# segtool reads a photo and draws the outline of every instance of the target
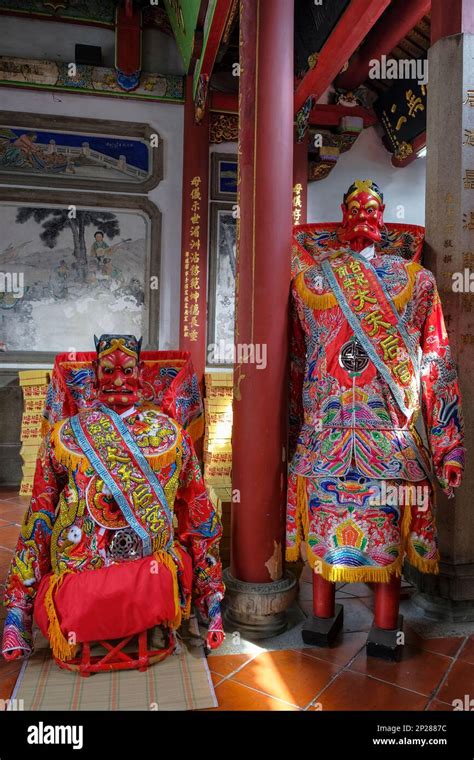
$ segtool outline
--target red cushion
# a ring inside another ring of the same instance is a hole
[[[62,632],[66,638],[74,631],[76,643],[126,637],[173,619],[176,615],[172,573],[167,567],[159,563],[151,570],[152,556],[99,569],[67,574],[54,593],[54,604]],[[51,574],[42,577],[35,602],[34,617],[42,633],[47,637],[49,621],[44,602]],[[192,562],[190,556],[182,549],[176,549],[182,562],[179,583],[186,596],[190,593],[192,581]]]

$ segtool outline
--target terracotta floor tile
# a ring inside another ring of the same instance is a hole
[[[422,710],[427,702],[426,697],[405,690],[396,686],[378,681],[368,676],[350,671],[343,671],[318,698],[318,703],[322,706],[322,710],[362,710],[366,711],[385,710],[393,711],[402,710]]]
[[[260,693],[241,684],[233,680],[225,680],[215,688],[216,697],[220,707],[210,709],[224,711],[250,711],[254,710],[263,711],[294,711],[299,709],[296,706],[284,703],[265,694]]]
[[[250,654],[235,654],[233,655],[210,655],[207,660],[210,671],[222,677],[228,676],[251,659],[254,656]]]
[[[9,501],[0,502],[0,520],[6,520],[9,522],[21,522],[25,513],[25,506],[21,505],[17,505],[13,502]]]
[[[6,499],[19,496],[19,489],[17,488],[0,487],[0,500]]]
[[[10,698],[24,660],[22,660],[15,662],[6,662],[1,656],[0,661],[0,699],[6,699]]]
[[[446,655],[450,657],[454,657],[462,644],[464,637],[422,638],[410,625],[405,623],[403,630],[405,634],[405,644],[428,651]]]
[[[8,525],[0,527],[0,547],[14,549],[16,545],[18,539],[20,528],[18,524],[12,523]]]
[[[459,659],[474,664],[474,634],[467,641],[459,655]]]
[[[453,708],[452,704],[446,703],[439,700],[435,699],[428,708],[428,711],[439,711],[452,712]]]
[[[344,666],[364,647],[367,639],[367,634],[364,632],[345,632],[339,638],[335,646],[331,647],[310,647],[306,646],[298,651],[321,660]]]
[[[6,577],[13,555],[12,551],[5,549],[0,548],[0,581],[3,583]]]
[[[350,598],[346,600],[341,600],[344,608],[344,617],[343,630],[346,632],[350,632],[363,631],[368,632],[373,622],[373,615],[363,602],[364,601],[354,598]]]
[[[393,684],[404,687],[429,696],[439,683],[453,661],[448,657],[408,646],[404,647],[401,662],[389,662],[372,657],[368,657],[365,651],[361,652],[350,666],[350,670],[376,677]]]
[[[304,654],[296,650],[282,650],[260,654],[235,675],[231,680],[244,684],[301,707],[305,707],[327,683],[332,676],[337,672],[339,666]]]
[[[451,704],[455,699],[464,699],[464,695],[469,695],[469,699],[474,699],[474,665],[465,661],[459,660],[454,663],[445,682],[437,695],[437,699]]]

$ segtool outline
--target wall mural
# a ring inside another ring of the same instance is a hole
[[[0,0],[0,10],[17,14],[35,15],[67,21],[91,22],[98,25],[113,26],[115,18],[115,9],[116,3],[112,0]]]
[[[212,202],[211,207],[211,232],[210,269],[208,343],[213,346],[213,351],[209,353],[208,364],[227,365],[232,365],[234,359],[227,353],[234,345],[235,290],[237,233],[237,221],[232,205]]]
[[[103,180],[112,182],[122,180],[137,183],[144,181],[150,174],[149,145],[138,140],[127,140],[116,138],[82,134],[68,134],[35,129],[28,131],[21,127],[4,127],[0,126],[0,176],[6,172],[13,172],[19,175],[34,175],[38,177],[49,177],[53,175],[69,175],[72,185],[76,178]]]
[[[10,274],[12,287],[6,292],[0,292],[0,338],[5,341],[7,350],[62,351],[71,349],[82,350],[90,344],[91,324],[96,332],[120,332],[144,335],[147,341],[147,298],[149,288],[145,287],[150,271],[151,229],[150,218],[138,210],[114,210],[98,207],[74,206],[75,217],[68,206],[22,204],[2,202],[0,206],[0,228],[4,232],[0,249],[0,269]]]
[[[68,64],[63,62],[46,61],[0,56],[0,86],[26,86],[30,88],[85,93],[98,93],[106,95],[158,101],[184,102],[184,79],[180,76],[141,72],[139,87],[130,92],[125,92],[117,82],[116,69],[77,64],[75,73],[71,75]]]
[[[0,111],[0,183],[4,184],[75,188],[96,190],[99,185],[102,190],[131,193],[144,193],[157,185],[163,176],[163,143],[160,135],[148,124],[34,114],[30,113],[15,114],[9,111]]]

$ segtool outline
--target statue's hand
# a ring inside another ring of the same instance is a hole
[[[33,649],[32,638],[32,614],[26,611],[16,608],[10,608],[7,614],[4,627],[2,643],[2,654],[5,660],[10,661],[16,660],[30,655]]]
[[[452,489],[459,487],[461,483],[463,470],[461,466],[453,462],[449,462],[443,465],[442,477],[441,482],[443,490],[450,499],[454,496],[454,490]]]
[[[209,649],[212,650],[216,649],[222,645],[225,637],[221,615],[220,614],[210,618],[208,632],[206,638],[206,644]]]
[[[209,620],[208,631],[206,638],[206,645],[211,650],[218,648],[223,643],[225,636],[222,619],[220,605],[220,596],[215,595],[207,599],[208,619]]]

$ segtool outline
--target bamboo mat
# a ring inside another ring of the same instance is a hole
[[[24,663],[12,696],[24,702],[24,710],[56,711],[61,710],[77,711],[84,710],[118,710],[151,711],[191,710],[216,707],[217,703],[206,658],[202,649],[183,645],[179,654],[173,654],[163,661],[150,666],[146,672],[136,670],[94,674],[84,678],[75,673],[60,669],[51,657],[48,641],[38,634],[33,655]]]

